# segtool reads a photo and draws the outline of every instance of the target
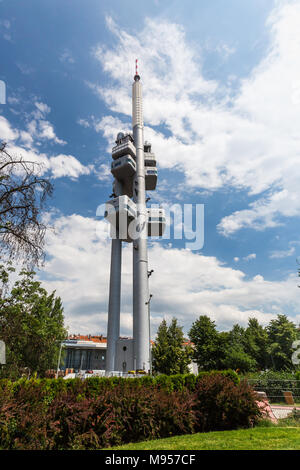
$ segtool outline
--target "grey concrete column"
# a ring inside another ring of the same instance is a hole
[[[110,372],[115,370],[116,346],[120,333],[120,313],[121,291],[121,270],[122,248],[122,241],[118,239],[112,239],[111,252],[111,267],[110,276],[109,299],[108,317],[107,338],[106,370],[106,374],[109,374]]]

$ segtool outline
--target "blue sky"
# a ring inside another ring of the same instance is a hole
[[[130,128],[130,98],[135,58],[139,57],[144,97],[145,138],[151,142],[158,161],[159,177],[157,192],[150,195],[153,202],[205,204],[205,244],[201,251],[185,251],[185,240],[164,240],[150,244],[149,265],[154,271],[150,288],[153,295],[151,310],[153,335],[161,319],[176,316],[186,331],[200,314],[209,314],[223,330],[235,323],[246,324],[249,316],[256,316],[264,325],[278,313],[285,313],[298,324],[300,316],[296,258],[300,255],[299,221],[300,211],[299,185],[300,51],[300,2],[267,0],[159,1],[140,2],[133,0],[114,1],[2,0],[0,4],[0,41],[2,64],[0,75],[7,87],[7,103],[0,106],[0,138],[6,141],[11,151],[43,163],[43,172],[53,181],[55,192],[48,209],[47,261],[39,276],[49,290],[55,289],[63,299],[67,324],[71,333],[106,333],[110,247],[104,232],[104,223],[95,217],[97,206],[106,201],[111,193],[110,152],[117,131]],[[131,334],[131,246],[124,246],[122,306],[122,334]]]

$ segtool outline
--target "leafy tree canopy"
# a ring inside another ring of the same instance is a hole
[[[60,298],[55,296],[55,292],[48,294],[46,290],[41,287],[41,283],[35,279],[35,273],[21,270],[11,288],[10,277],[16,276],[15,269],[10,266],[6,267],[2,265],[0,269],[0,280],[2,284],[0,295],[0,338],[5,341],[7,352],[7,365],[5,370],[9,374],[18,374],[24,368],[28,368],[31,373],[36,372],[42,376],[47,369],[56,368],[61,342],[68,336],[64,326],[64,320],[62,303]]]
[[[190,364],[193,353],[192,347],[188,345],[184,345],[185,340],[182,328],[178,326],[176,318],[173,318],[169,327],[164,319],[158,329],[155,343],[152,349],[153,367],[154,372],[170,375],[181,373],[188,373],[188,365]]]
[[[286,315],[278,315],[276,319],[271,321],[267,327],[269,342],[269,353],[271,357],[272,366],[276,370],[288,370],[293,369],[292,358],[292,343],[300,337],[299,330],[293,322],[289,321]]]
[[[262,327],[255,318],[249,318],[247,328],[244,328],[239,325],[235,324],[229,332],[218,332],[215,323],[208,316],[204,315],[199,317],[193,324],[188,335],[194,344],[194,357],[200,370],[222,369],[227,368],[238,369],[242,372],[271,369],[278,370],[291,370],[295,369],[292,359],[293,350],[292,346],[293,342],[300,338],[299,328],[284,315],[278,315],[276,319],[271,321],[267,327]]]
[[[189,332],[189,337],[194,344],[194,357],[199,369],[206,370],[219,369],[221,364],[222,354],[221,352],[224,346],[224,338],[220,338],[216,328],[215,322],[211,320],[208,316],[204,315],[199,317],[199,319],[194,322]]]

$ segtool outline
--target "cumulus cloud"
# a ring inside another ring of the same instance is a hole
[[[35,119],[30,119],[25,129],[14,129],[10,123],[4,116],[0,116],[0,133],[2,141],[7,143],[7,150],[9,154],[18,158],[20,157],[27,161],[33,162],[37,163],[36,170],[41,175],[49,172],[53,178],[66,177],[74,178],[91,173],[94,169],[93,165],[83,166],[75,156],[66,154],[50,155],[46,152],[44,152],[37,148],[41,140],[51,140],[58,144],[64,144],[67,143],[57,138],[54,132],[53,127],[48,121],[44,119],[46,114],[50,113],[50,108],[47,104],[40,102],[35,102],[35,108],[32,115]]]
[[[269,257],[272,259],[276,258],[279,259],[288,257],[294,255],[295,251],[295,247],[292,246],[290,249],[286,250],[281,250],[273,251],[270,255]]]
[[[51,109],[46,103],[36,101],[34,104],[35,108],[31,115],[34,119],[30,119],[27,124],[27,128],[30,133],[31,137],[32,137],[39,141],[48,140],[60,145],[64,145],[68,143],[63,140],[58,138],[55,133],[53,125],[45,118],[48,113],[49,115]]]
[[[89,128],[90,126],[90,124],[88,120],[86,119],[78,119],[77,122],[79,125],[85,128]]]
[[[155,270],[150,279],[150,291],[153,295],[151,303],[151,322],[153,335],[162,319],[176,316],[187,332],[195,318],[204,313],[215,320],[220,328],[228,328],[234,323],[246,324],[249,317],[254,316],[261,322],[266,324],[279,313],[289,313],[297,310],[299,301],[296,274],[278,282],[265,280],[260,274],[248,279],[243,271],[229,267],[214,257],[206,256],[187,250],[164,247],[159,243],[152,243],[149,252],[149,268]],[[42,276],[46,287],[50,290],[56,289],[57,295],[61,295],[65,308],[65,316],[70,332],[95,333],[106,334],[110,259],[110,241],[108,237],[108,225],[104,222],[74,214],[70,216],[59,216],[54,222],[54,230],[48,233],[46,246],[48,257]],[[122,334],[128,335],[132,334],[132,270],[132,245],[124,243],[123,248],[122,301]]]
[[[18,131],[13,129],[9,122],[4,116],[0,116],[0,133],[2,141],[8,142],[11,141],[15,140],[18,136]]]
[[[52,172],[53,177],[56,178],[66,176],[73,178],[77,178],[81,175],[86,175],[90,173],[92,168],[92,165],[86,166],[82,165],[74,156],[70,155],[58,154],[60,155],[54,156],[49,158],[50,167]]]
[[[256,259],[256,254],[254,253],[252,253],[248,255],[243,258],[245,261],[249,261],[255,259]]]
[[[228,236],[243,228],[262,230],[282,224],[282,217],[300,216],[300,200],[298,196],[298,183],[300,176],[299,158],[300,138],[298,128],[300,117],[300,28],[300,2],[280,2],[270,15],[266,24],[270,37],[270,44],[262,60],[241,83],[239,89],[233,93],[230,79],[226,85],[204,78],[201,53],[188,43],[182,26],[167,21],[146,19],[144,28],[136,34],[132,35],[118,27],[111,18],[106,19],[108,27],[117,40],[114,48],[96,47],[92,53],[113,80],[114,85],[109,87],[97,84],[89,84],[111,110],[128,116],[131,111],[130,84],[136,57],[143,57],[140,70],[144,86],[144,113],[147,137],[149,133],[161,167],[177,169],[185,174],[185,185],[212,191],[230,187],[245,191],[257,198],[246,207],[223,218],[217,228],[223,235]],[[163,133],[148,127],[163,124],[168,131],[168,137]],[[229,52],[235,51],[224,45],[223,50]],[[201,49],[204,54],[205,43]],[[105,137],[110,138],[107,131]]]

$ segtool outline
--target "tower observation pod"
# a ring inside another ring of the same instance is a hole
[[[131,370],[150,372],[151,368],[150,347],[150,311],[149,306],[150,298],[148,282],[148,252],[147,245],[149,236],[162,236],[166,225],[164,209],[160,208],[146,208],[146,190],[156,190],[157,174],[156,159],[151,150],[151,144],[144,141],[144,133],[142,95],[142,87],[136,61],[136,71],[132,88],[132,133],[119,132],[116,139],[116,144],[112,149],[111,173],[114,177],[112,198],[106,202],[105,216],[111,227],[111,236],[112,240],[107,333],[107,348],[106,375],[125,373]],[[133,256],[133,339],[120,339],[121,275],[122,243],[131,243]]]

